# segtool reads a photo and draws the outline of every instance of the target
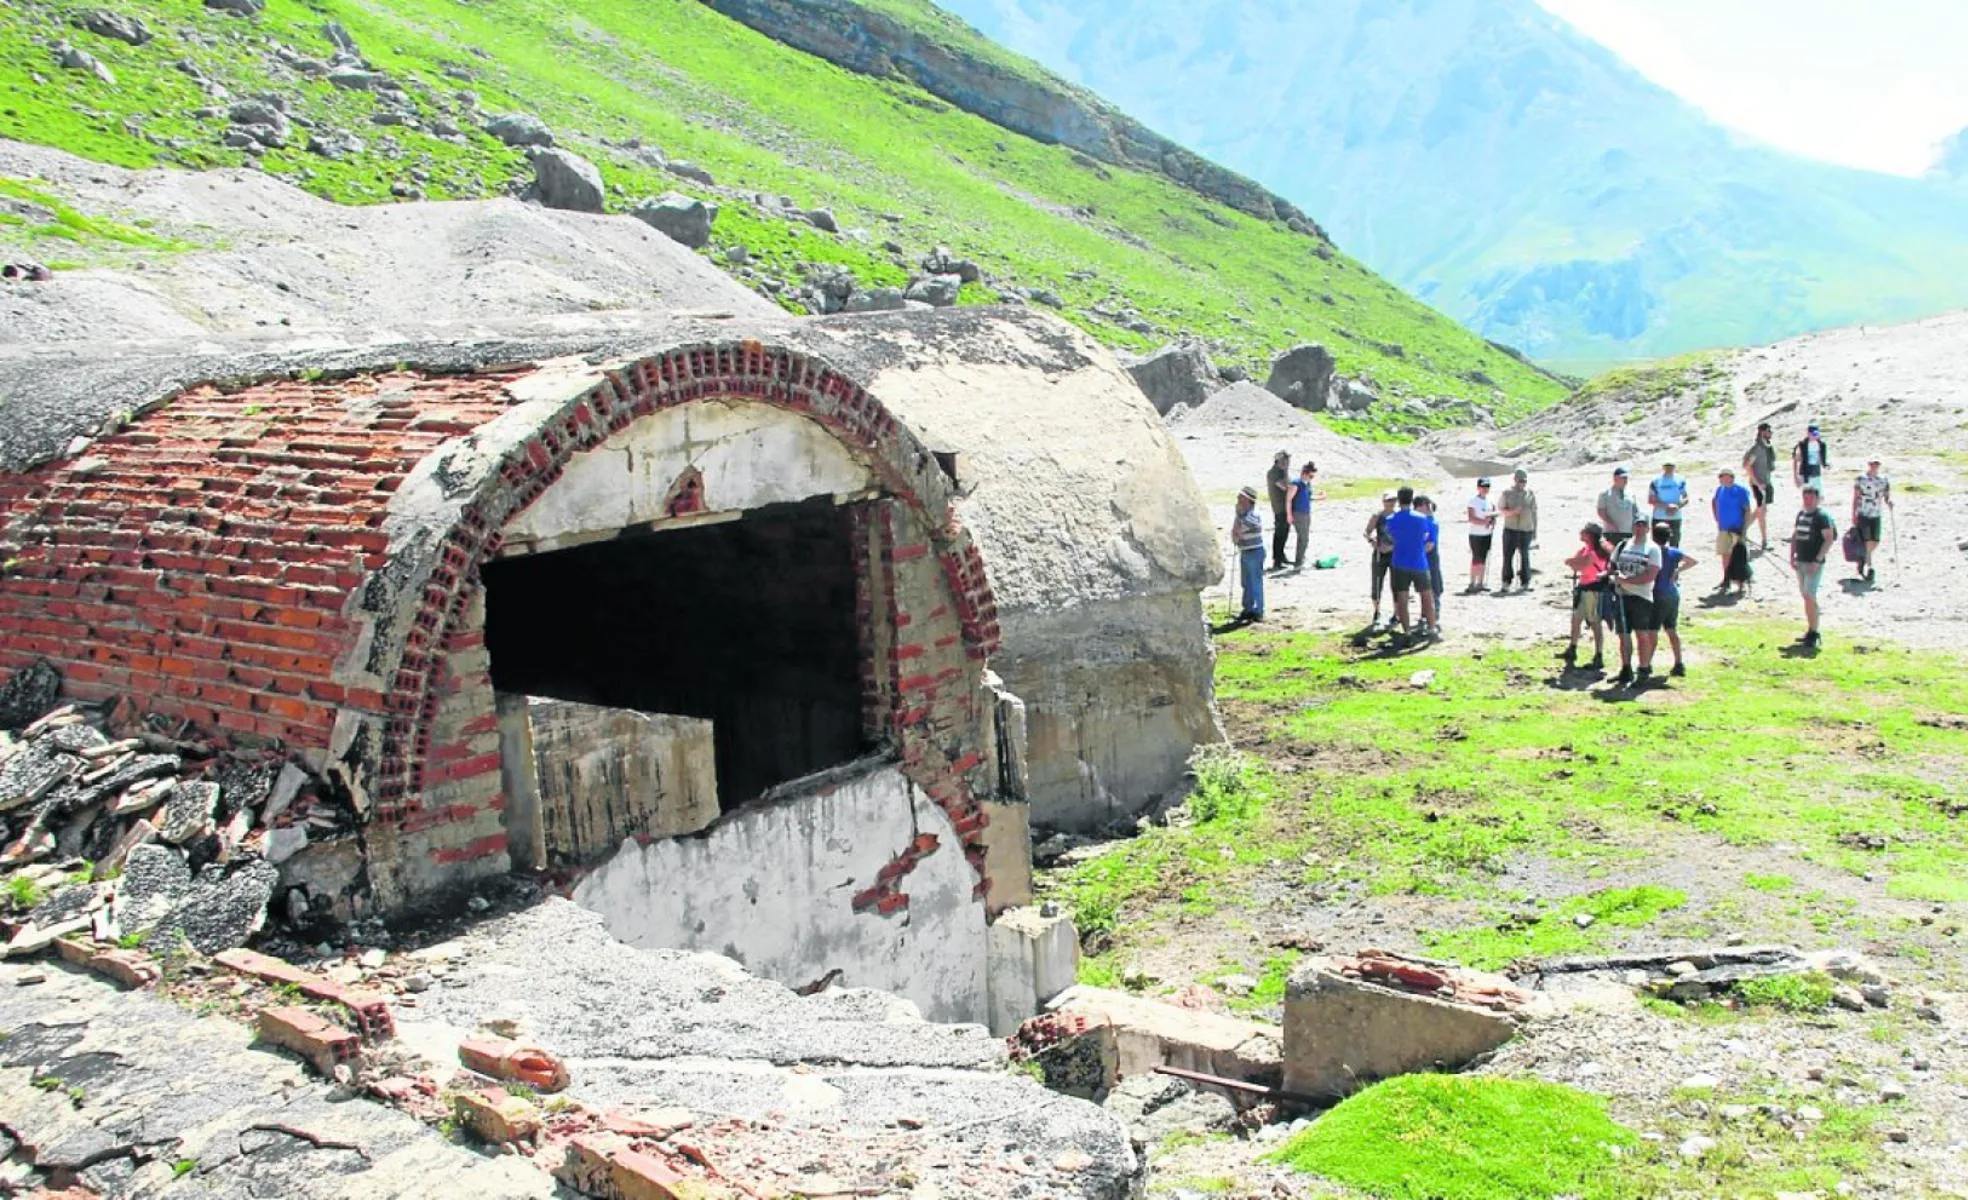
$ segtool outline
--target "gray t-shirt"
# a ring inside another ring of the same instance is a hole
[[[1638,516],[1638,506],[1629,493],[1609,488],[1599,496],[1598,512],[1605,519],[1608,531],[1624,535],[1631,535]]]
[[[1643,598],[1652,598],[1655,581],[1651,578],[1640,580],[1650,565],[1658,571],[1662,563],[1661,549],[1651,543],[1641,545],[1629,542],[1621,548],[1614,561],[1613,567],[1618,589],[1622,594]]]

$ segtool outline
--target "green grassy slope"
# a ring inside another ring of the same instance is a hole
[[[243,20],[185,0],[130,0],[118,10],[144,19],[158,37],[138,48],[68,26],[68,3],[19,0],[0,9],[0,136],[48,144],[118,165],[240,166],[248,157],[220,144],[226,117],[197,113],[215,103],[177,63],[185,60],[238,97],[277,92],[318,128],[354,132],[365,149],[337,162],[306,151],[307,129],[260,160],[263,168],[315,193],[354,203],[388,201],[392,182],[414,181],[433,200],[505,193],[529,175],[523,157],[478,131],[457,93],[470,88],[481,112],[532,111],[604,171],[613,208],[686,184],[622,145],[633,137],[715,172],[724,204],[713,253],[741,243],[779,277],[796,278],[809,262],[846,264],[867,284],[895,283],[932,244],[947,243],[1003,281],[1058,292],[1069,317],[1111,345],[1146,349],[1180,332],[1212,339],[1220,359],[1257,367],[1278,350],[1303,339],[1326,342],[1346,372],[1367,375],[1392,395],[1444,396],[1486,405],[1505,418],[1559,400],[1563,385],[1496,349],[1319,242],[1200,199],[1163,178],[1096,166],[953,109],[911,85],[857,76],[782,46],[689,0],[271,0],[261,16]],[[423,129],[371,125],[376,98],[296,73],[273,56],[275,44],[324,60],[332,51],[321,26],[332,19],[349,29],[373,66],[397,80],[421,111]],[[876,231],[867,240],[823,234],[735,196],[731,189],[791,196],[803,206],[832,206],[844,227]],[[47,44],[62,37],[108,64],[117,83],[56,66]],[[1131,307],[1156,328],[1152,335],[1129,331],[1094,307],[1116,314]],[[1467,408],[1446,404],[1431,421],[1452,424]],[[891,237],[908,248],[905,260],[875,247]],[[463,130],[448,140],[428,131],[441,119]],[[991,301],[990,289],[970,286],[963,302]]]

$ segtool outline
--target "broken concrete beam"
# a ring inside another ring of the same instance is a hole
[[[523,1083],[542,1092],[557,1092],[565,1089],[571,1081],[567,1069],[558,1058],[542,1048],[524,1045],[501,1038],[473,1038],[460,1043],[458,1053],[460,1062],[470,1069],[499,1080]]]
[[[1075,982],[1079,960],[1079,937],[1070,919],[1063,912],[1049,917],[1035,907],[1009,909],[987,928],[986,975],[989,991],[989,1025],[994,1036],[1010,1037],[1020,1025]]]
[[[459,1122],[481,1140],[495,1146],[533,1139],[541,1130],[541,1120],[538,1108],[523,1098],[495,1089],[462,1091],[453,1097],[453,1114]]]
[[[394,1018],[383,993],[352,989],[277,958],[244,948],[234,948],[217,953],[213,960],[229,970],[271,983],[296,987],[309,998],[343,1005],[355,1020],[363,1040],[373,1042],[388,1040],[395,1036]]]
[[[1016,1037],[1038,1058],[1046,1072],[1049,1087],[1094,1100],[1105,1095],[1120,1078],[1149,1073],[1159,1066],[1171,1066],[1264,1086],[1275,1086],[1280,1078],[1281,1052],[1277,1028],[1220,1014],[1193,1010],[1099,988],[1075,985],[1056,997],[1045,1014],[1023,1025]]]
[[[1284,1024],[1284,1090],[1313,1098],[1339,1098],[1380,1079],[1413,1072],[1458,1069],[1507,1042],[1517,1032],[1517,1022],[1503,1012],[1347,975],[1334,959],[1313,959],[1301,965],[1288,980]]]
[[[356,1035],[305,1009],[288,1006],[277,1006],[260,1011],[257,1021],[259,1037],[263,1040],[290,1050],[304,1058],[324,1076],[332,1076],[336,1064],[356,1064],[360,1054],[360,1043]]]

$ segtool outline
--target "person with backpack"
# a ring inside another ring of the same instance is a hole
[[[1396,510],[1397,492],[1390,490],[1382,493],[1382,508],[1368,519],[1363,537],[1370,547],[1370,586],[1373,608],[1373,615],[1368,628],[1370,632],[1376,632],[1382,627],[1381,600],[1384,585],[1391,571],[1393,544],[1386,531],[1386,521]]]
[[[1641,523],[1634,527],[1632,539],[1620,546],[1613,563],[1619,618],[1618,631],[1623,668],[1614,682],[1619,686],[1636,685],[1644,688],[1650,681],[1659,628],[1658,616],[1654,603],[1654,586],[1662,567],[1662,549],[1650,543],[1648,525]],[[1636,651],[1638,662],[1637,673],[1635,669]]]
[[[1688,488],[1686,482],[1675,474],[1675,463],[1664,463],[1661,475],[1649,484],[1649,499],[1654,525],[1667,525],[1671,539],[1663,542],[1657,535],[1655,540],[1658,545],[1679,547],[1681,540],[1682,514],[1687,498]]]
[[[1682,678],[1686,674],[1682,643],[1678,630],[1678,617],[1681,597],[1678,582],[1680,572],[1698,565],[1697,560],[1668,541],[1671,531],[1665,522],[1654,525],[1654,540],[1660,551],[1661,567],[1654,584],[1653,601],[1657,626],[1668,637],[1673,657],[1673,663],[1669,675]]]
[[[1881,461],[1875,458],[1868,461],[1867,471],[1855,480],[1852,498],[1851,524],[1863,543],[1863,560],[1855,566],[1860,577],[1870,584],[1876,577],[1874,562],[1882,537],[1882,526],[1886,511],[1894,507],[1891,481],[1880,471]]]
[[[1530,555],[1537,528],[1537,498],[1528,484],[1528,472],[1519,467],[1513,473],[1513,486],[1503,493],[1500,509],[1503,525],[1503,561],[1502,590],[1507,592],[1513,581],[1513,564],[1517,567],[1522,590],[1528,592],[1531,587]]]
[[[1631,537],[1639,517],[1638,507],[1627,491],[1629,473],[1623,465],[1614,469],[1611,486],[1598,497],[1597,514],[1607,539],[1617,545]]]
[[[1256,509],[1257,495],[1255,489],[1246,486],[1239,492],[1231,532],[1232,541],[1238,556],[1242,606],[1238,619],[1243,622],[1255,622],[1262,619],[1264,608],[1265,549],[1262,519]]]
[[[1492,547],[1498,512],[1496,505],[1490,500],[1491,479],[1486,477],[1478,479],[1475,494],[1466,502],[1466,517],[1469,527],[1469,544],[1471,552],[1471,565],[1467,594],[1473,594],[1489,591],[1486,580],[1488,558]]]
[[[1821,486],[1814,481],[1803,485],[1802,508],[1796,519],[1790,545],[1790,563],[1795,572],[1805,611],[1807,630],[1800,640],[1805,649],[1816,650],[1821,644],[1818,592],[1825,565],[1836,538],[1835,524],[1820,506]]]
[[[1315,495],[1313,488],[1317,473],[1317,467],[1310,459],[1301,465],[1298,479],[1292,483],[1289,495],[1289,510],[1291,527],[1295,537],[1294,570],[1302,570],[1305,565],[1313,500],[1320,497]]]
[[[1604,666],[1604,624],[1610,609],[1610,573],[1615,547],[1605,538],[1602,528],[1595,523],[1589,523],[1580,530],[1580,549],[1564,562],[1574,575],[1569,644],[1561,656],[1568,667],[1575,666],[1582,628],[1589,623],[1593,634],[1595,649],[1588,670],[1601,671]]]
[[[1750,572],[1746,540],[1747,524],[1753,511],[1758,508],[1754,493],[1735,481],[1735,473],[1725,467],[1719,474],[1719,485],[1711,500],[1711,509],[1718,531],[1716,546],[1717,558],[1723,563],[1724,573],[1716,589],[1717,593],[1727,593],[1733,588],[1737,594],[1746,593]]]
[[[1792,461],[1794,480],[1800,490],[1808,483],[1818,483],[1821,487],[1823,478],[1830,467],[1828,448],[1821,436],[1819,425],[1808,425],[1806,437],[1793,448]]]
[[[1774,462],[1773,427],[1767,423],[1759,424],[1755,441],[1744,457],[1742,465],[1755,501],[1754,517],[1758,521],[1762,548],[1768,550],[1767,515],[1768,506],[1774,501]]]

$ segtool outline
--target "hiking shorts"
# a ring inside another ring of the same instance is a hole
[[[1603,600],[1607,593],[1597,586],[1590,587],[1575,587],[1573,593],[1574,614],[1587,624],[1598,625],[1605,617],[1605,606]]]
[[[1492,534],[1479,535],[1473,534],[1468,537],[1473,560],[1478,563],[1486,563],[1490,554],[1493,538]]]
[[[1800,562],[1795,565],[1800,595],[1806,597],[1817,597],[1824,568],[1824,562]]]
[[[1654,600],[1656,627],[1661,630],[1678,630],[1678,617],[1681,600],[1680,595],[1677,591],[1666,595],[1657,595]]]
[[[1872,516],[1860,515],[1857,519],[1856,525],[1864,542],[1875,545],[1882,541],[1883,518],[1879,516]]]
[[[1775,498],[1775,489],[1773,484],[1752,482],[1751,491],[1756,505],[1759,509],[1768,506]]]
[[[1716,554],[1718,559],[1726,563],[1738,544],[1746,540],[1745,531],[1724,529],[1718,532],[1716,540]]]
[[[1428,571],[1422,570],[1412,570],[1394,566],[1391,571],[1393,592],[1396,596],[1404,595],[1411,590],[1417,593],[1433,593]]]
[[[1656,632],[1660,627],[1657,611],[1652,596],[1639,596],[1622,593],[1619,598],[1620,617],[1620,627],[1624,632],[1637,633]]]

